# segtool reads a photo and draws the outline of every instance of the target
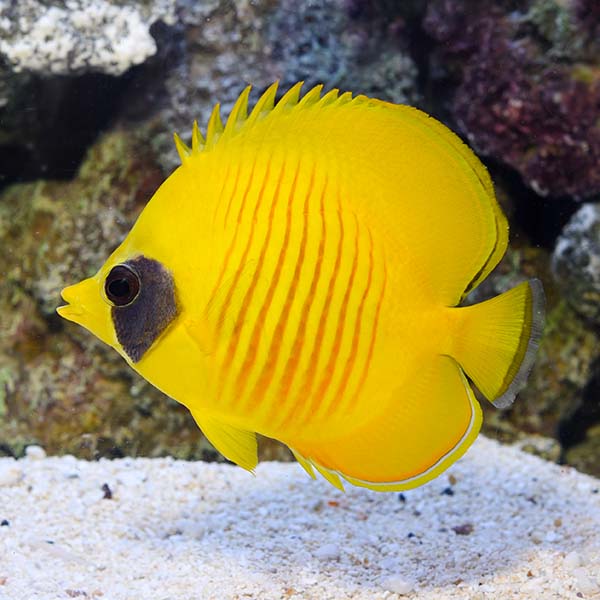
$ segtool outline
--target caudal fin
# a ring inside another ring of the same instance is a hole
[[[485,397],[496,406],[502,408],[510,405],[518,392],[524,385],[535,358],[542,332],[544,317],[544,294],[540,280],[534,279],[523,283],[500,295],[479,304],[455,309],[457,318],[457,327],[452,354]]]

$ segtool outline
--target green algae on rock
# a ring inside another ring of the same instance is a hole
[[[565,454],[565,462],[582,472],[592,474],[598,477],[600,473],[599,459],[600,455],[600,422],[586,430],[585,437],[576,444],[568,449]]]

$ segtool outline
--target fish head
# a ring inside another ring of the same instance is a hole
[[[66,288],[60,293],[67,304],[56,309],[59,315],[84,327],[103,341],[114,348],[132,365],[139,362],[153,346],[176,318],[180,311],[176,295],[173,274],[161,262],[141,253],[129,254],[118,249],[106,262],[94,276]]]

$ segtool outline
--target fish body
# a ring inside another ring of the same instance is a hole
[[[256,432],[285,442],[310,474],[315,469],[338,488],[342,479],[376,490],[405,489],[432,479],[463,454],[479,432],[482,414],[469,378],[491,402],[508,406],[526,379],[541,332],[543,293],[537,280],[527,282],[485,303],[459,308],[464,297],[486,277],[506,251],[508,225],[496,201],[488,173],[473,153],[446,127],[419,110],[337,91],[322,94],[320,85],[301,97],[298,83],[275,105],[276,84],[270,87],[247,116],[248,87],[240,97],[223,127],[217,105],[208,124],[205,141],[195,125],[190,149],[175,138],[183,164],[159,188],[128,235],[95,276],[62,291],[68,305],[58,312],[87,328],[118,351],[133,368],[154,385],[188,407],[206,436],[227,458],[250,470],[256,465]]]

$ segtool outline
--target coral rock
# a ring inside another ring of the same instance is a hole
[[[427,31],[439,44],[436,52],[437,60],[458,82],[452,103],[453,118],[478,151],[506,163],[518,171],[528,185],[541,195],[587,197],[600,192],[600,98],[599,55],[593,20],[584,9],[585,2],[566,3],[553,0],[530,0],[515,10],[512,2],[482,3],[465,0],[432,0],[423,24]]]
[[[600,204],[594,204],[590,203],[583,206],[573,215],[558,239],[554,250],[552,262],[555,276],[562,290],[564,296],[574,309],[592,323],[600,327]]]
[[[95,71],[116,75],[120,75],[133,65],[141,63],[156,52],[156,45],[149,31],[150,25],[160,19],[170,23],[174,21],[175,0],[155,0],[151,2],[130,2],[125,5],[107,0],[75,0],[42,2],[38,0],[25,0],[5,3],[0,9],[0,52],[16,72],[24,70],[49,74],[68,74]]]

